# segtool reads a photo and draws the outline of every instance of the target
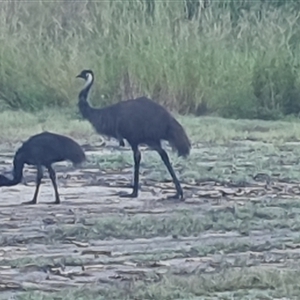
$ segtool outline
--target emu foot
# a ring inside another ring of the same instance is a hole
[[[175,195],[167,196],[166,199],[169,200],[177,200],[184,201],[183,194],[184,193],[176,193]]]
[[[35,199],[33,199],[33,200],[20,203],[23,205],[35,205],[37,203]]]
[[[129,193],[122,192],[118,193],[118,196],[122,198],[136,198],[138,195],[138,193],[134,191],[135,192]]]
[[[54,205],[60,204],[60,200],[56,200],[53,202],[47,202],[44,204],[51,205],[56,204]]]

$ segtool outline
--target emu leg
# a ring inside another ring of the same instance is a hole
[[[125,147],[125,143],[123,139],[121,137],[119,140],[119,146],[124,147]]]
[[[54,169],[50,166],[46,167],[48,168],[49,175],[53,185],[55,193],[55,200],[54,204],[60,204],[60,199],[57,187],[56,179],[56,175]]]
[[[176,188],[177,193],[173,196],[167,197],[170,199],[178,199],[183,200],[183,193],[179,180],[178,180],[176,175],[170,162],[169,157],[166,151],[160,146],[158,147],[155,148],[155,149],[159,154],[161,158],[166,166],[172,178]]]
[[[141,158],[141,154],[137,146],[136,147],[132,147],[133,152],[134,164],[134,180],[133,189],[132,193],[128,194],[121,194],[120,197],[129,198],[134,198],[138,196],[139,178],[139,170]]]
[[[43,171],[41,166],[39,164],[37,167],[37,172],[36,185],[36,189],[32,200],[27,202],[26,202],[21,203],[26,205],[29,204],[36,204],[37,202],[37,198],[41,181],[43,177]]]

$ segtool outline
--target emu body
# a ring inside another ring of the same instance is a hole
[[[23,204],[36,204],[40,185],[43,177],[43,166],[47,168],[52,182],[55,193],[55,204],[60,204],[60,199],[56,182],[56,175],[52,165],[53,163],[68,160],[77,165],[85,161],[85,154],[81,147],[75,141],[68,137],[48,132],[43,132],[29,138],[17,151],[14,157],[13,164],[13,179],[10,179],[0,174],[0,186],[11,186],[19,184],[21,182],[23,175],[23,169],[25,164],[37,166],[36,189],[32,200],[28,202],[24,202]]]
[[[173,149],[177,150],[179,156],[186,157],[190,152],[191,144],[183,128],[175,118],[162,106],[152,100],[145,97],[141,97],[124,101],[102,108],[93,108],[89,105],[88,100],[89,91],[94,81],[94,73],[90,70],[83,70],[77,77],[85,79],[85,85],[79,94],[79,100],[78,105],[82,116],[90,122],[98,133],[104,135],[117,139],[120,145],[124,145],[123,139],[127,140],[131,147],[133,152],[134,164],[134,181],[133,190],[131,194],[122,195],[122,197],[138,197],[139,175],[139,171],[141,154],[138,148],[140,144],[145,144],[157,151],[167,168],[172,178],[176,188],[177,194],[173,197],[183,199],[183,194],[182,189],[171,164],[167,152],[161,147],[161,141],[165,140],[169,142]]]

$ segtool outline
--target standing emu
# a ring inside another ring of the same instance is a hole
[[[127,140],[133,150],[134,166],[134,182],[132,194],[121,195],[121,197],[138,197],[139,175],[139,170],[141,154],[138,148],[139,144],[145,144],[157,151],[167,168],[174,182],[177,191],[176,195],[168,198],[183,199],[183,194],[181,186],[170,163],[168,155],[161,145],[161,140],[167,140],[173,148],[177,150],[179,156],[185,157],[189,154],[191,146],[190,142],[183,128],[178,122],[164,107],[145,97],[124,101],[99,109],[92,108],[87,101],[90,89],[94,81],[94,73],[90,70],[84,70],[75,77],[83,78],[86,82],[83,88],[79,94],[79,100],[78,105],[82,116],[90,122],[98,133],[117,139],[121,145],[124,144],[123,139]]]
[[[22,172],[25,164],[31,165],[35,165],[37,168],[36,189],[34,195],[33,200],[22,204],[36,204],[40,185],[43,177],[43,172],[42,165],[48,169],[49,175],[53,185],[55,193],[55,204],[59,204],[60,200],[57,188],[55,171],[52,167],[52,163],[70,160],[75,165],[82,163],[86,159],[84,151],[82,149],[75,141],[68,137],[48,132],[43,132],[29,138],[17,151],[14,157],[13,163],[14,167],[13,172],[13,179],[10,179],[0,174],[0,186],[11,186],[16,185],[22,181]]]

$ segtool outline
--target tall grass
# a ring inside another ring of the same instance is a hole
[[[299,41],[300,35],[299,14],[291,4],[281,5],[248,5],[251,1],[216,1],[205,7],[201,3],[193,17],[187,18],[184,1],[116,0],[94,2],[86,0],[74,1],[45,2],[41,1],[7,1],[0,3],[0,101],[7,107],[38,110],[46,106],[71,106],[76,104],[78,92],[83,83],[74,78],[84,68],[92,68],[96,77],[92,100],[94,105],[101,106],[140,95],[147,95],[167,106],[182,113],[194,113],[198,114],[211,112],[228,117],[276,118],[288,113],[298,113],[300,100],[299,65],[300,60]]]

